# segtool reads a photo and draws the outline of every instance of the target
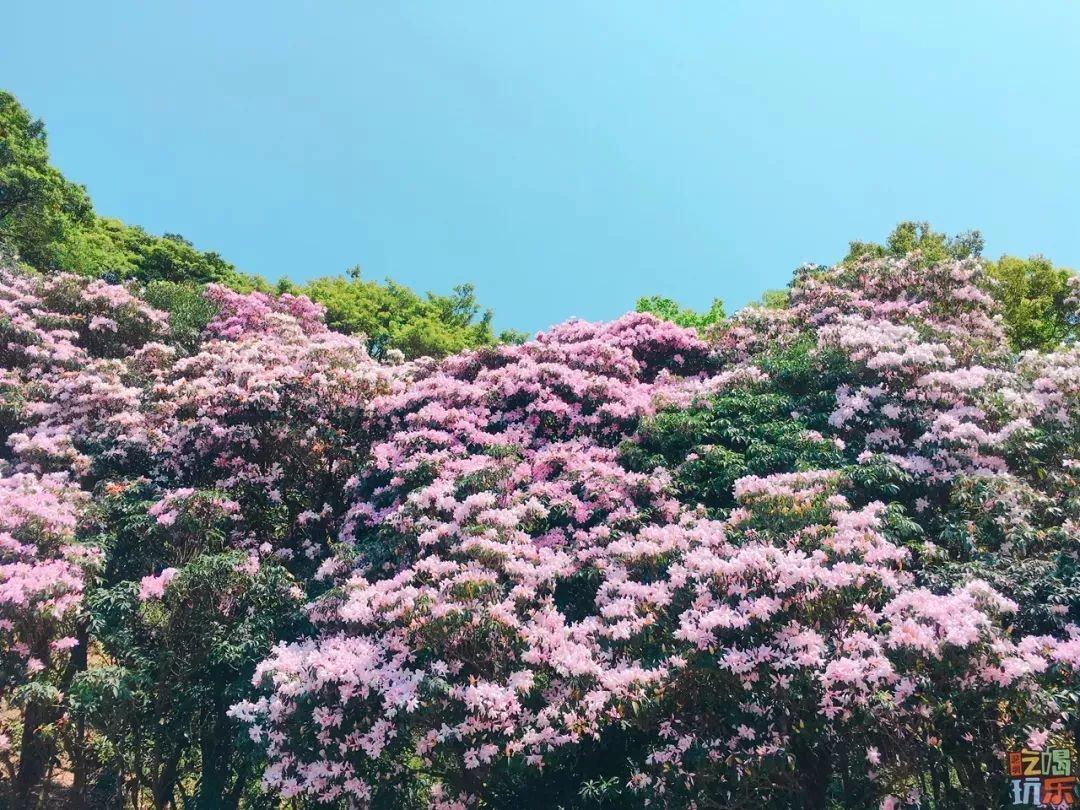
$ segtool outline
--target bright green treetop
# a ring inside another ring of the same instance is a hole
[[[1066,341],[1075,340],[1077,325],[1075,309],[1068,300],[1073,291],[1069,281],[1076,276],[1071,270],[1054,266],[1052,262],[1041,256],[1033,256],[1026,259],[1006,255],[995,261],[986,262],[988,274],[996,283],[993,293],[1001,304],[1007,333],[1013,347],[1019,351],[1032,349],[1049,350]]]
[[[55,268],[55,248],[72,231],[93,220],[93,210],[85,188],[69,181],[49,162],[46,133],[42,122],[32,118],[10,93],[0,91],[0,245],[10,253],[16,253],[33,266]]]
[[[281,290],[294,289],[327,307],[326,320],[330,327],[343,332],[366,334],[372,356],[383,357],[389,349],[398,349],[408,357],[426,356],[441,357],[472,347],[495,344],[496,338],[491,328],[492,312],[480,309],[472,284],[457,285],[449,296],[428,292],[423,297],[405,286],[392,281],[382,284],[362,279],[359,268],[353,268],[347,275],[320,278],[298,287],[283,283]],[[500,338],[515,340],[518,336],[507,334]]]
[[[694,328],[702,333],[709,327],[721,321],[726,317],[723,302],[717,298],[713,300],[709,309],[703,312],[699,312],[690,308],[682,306],[672,299],[661,296],[649,296],[638,299],[636,306],[636,311],[651,314],[663,320],[671,321],[683,327]]]
[[[959,259],[980,256],[984,246],[984,239],[978,230],[972,230],[950,237],[943,233],[934,231],[928,222],[905,221],[898,224],[890,234],[884,245],[871,242],[853,241],[849,243],[849,252],[843,261],[847,264],[863,258],[902,257],[916,251],[920,252],[924,262],[931,263],[951,259]]]

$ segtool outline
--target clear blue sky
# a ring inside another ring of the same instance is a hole
[[[178,232],[249,271],[301,280],[360,264],[366,276],[438,291],[472,280],[501,327],[540,328],[571,316],[605,320],[631,308],[638,296],[657,292],[700,307],[719,295],[732,309],[785,282],[802,261],[835,261],[851,238],[880,239],[902,218],[926,218],[941,230],[983,229],[989,254],[1042,252],[1062,264],[1080,266],[1080,5],[1063,2],[589,2],[309,2],[25,0],[4,9],[0,82],[47,122],[55,161],[69,176],[88,186],[99,211],[159,232]]]

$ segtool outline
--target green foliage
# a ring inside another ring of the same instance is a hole
[[[53,254],[55,267],[89,276],[104,276],[122,280],[133,280],[142,282],[169,281],[180,284],[220,283],[242,292],[270,289],[260,277],[242,273],[216,253],[199,251],[187,240],[175,233],[159,237],[114,219],[94,217],[90,222],[69,232],[63,240],[54,247]]]
[[[1020,351],[1034,349],[1051,350],[1064,341],[1074,339],[1076,335],[1077,321],[1075,307],[1068,302],[1072,289],[1069,281],[1076,276],[1072,271],[1055,266],[1043,256],[1034,256],[1027,259],[1006,255],[995,261],[986,262],[987,272],[996,283],[993,294],[1001,305],[1007,334],[1014,349]]]
[[[767,309],[783,309],[787,307],[789,302],[790,293],[787,289],[782,290],[766,290],[762,295],[757,305]]]
[[[0,91],[0,244],[32,265],[46,269],[56,268],[54,250],[72,231],[93,220],[91,203],[83,187],[69,181],[49,163],[45,129],[42,121],[33,119],[10,93]]]
[[[103,532],[95,539],[111,550],[111,563],[87,597],[88,628],[110,664],[91,668],[77,675],[73,685],[74,713],[92,732],[79,756],[98,771],[93,781],[109,783],[111,774],[131,774],[161,807],[182,795],[185,806],[203,808],[234,807],[247,794],[257,798],[256,771],[250,767],[245,739],[226,710],[245,693],[255,666],[277,640],[300,632],[300,593],[295,580],[282,565],[252,564],[244,553],[223,550],[228,521],[215,507],[216,493],[201,492],[173,526],[163,526],[147,513],[146,489],[137,483],[116,494],[103,497],[96,513]],[[177,571],[159,598],[140,594],[139,578],[169,566]],[[105,802],[120,802],[120,795],[102,796]]]
[[[984,245],[983,239],[979,231],[975,230],[965,232],[953,237],[933,230],[928,222],[905,221],[898,224],[887,239],[885,245],[869,242],[853,241],[849,243],[849,252],[842,262],[851,263],[866,258],[879,258],[890,256],[899,258],[916,251],[920,253],[925,264],[929,264],[949,259],[960,259],[980,256]]]
[[[408,358],[423,356],[443,357],[468,348],[494,344],[496,340],[491,328],[492,312],[480,310],[472,284],[457,285],[450,295],[427,294],[421,297],[407,287],[391,281],[382,284],[362,279],[358,268],[353,268],[346,277],[340,276],[319,278],[295,289],[326,307],[326,321],[331,328],[351,334],[365,334],[373,357],[385,357],[389,350],[398,349]],[[515,343],[520,335],[510,332],[507,336]]]
[[[844,355],[828,350],[819,350],[812,340],[803,338],[782,349],[776,349],[761,356],[757,363],[761,370],[768,375],[775,388],[792,399],[794,409],[798,411],[799,416],[811,429],[827,432],[827,416],[835,406],[835,391],[838,386],[851,380],[852,365]]]
[[[1075,538],[1060,525],[1060,505],[1048,495],[1020,482],[971,477],[959,479],[946,500],[924,518],[932,527],[931,534],[939,545],[932,565],[926,565],[922,576],[934,587],[944,588],[976,578],[984,580],[1017,602],[1018,607],[1013,626],[1025,632],[1038,633],[1056,624],[1053,609],[1064,610],[1080,591],[1080,571],[1074,550]],[[1068,487],[1071,492],[1075,484],[1070,480]]]
[[[682,306],[672,299],[660,296],[641,297],[637,302],[636,307],[637,312],[649,313],[661,319],[671,321],[683,327],[694,328],[701,332],[722,321],[726,317],[723,302],[719,299],[713,299],[711,306],[707,311],[701,312]]]
[[[672,469],[676,485],[684,497],[714,510],[729,509],[735,504],[732,488],[735,481],[750,474],[759,476],[818,468],[843,468],[851,463],[842,446],[823,437],[831,432],[826,419],[835,406],[835,388],[851,379],[852,365],[844,358],[827,351],[819,351],[813,341],[803,340],[762,356],[757,362],[770,381],[766,384],[743,383],[684,409],[667,409],[642,422],[635,436],[621,446],[622,461],[628,468],[645,473],[659,467]],[[863,492],[888,493],[893,482],[885,480],[892,470],[880,473],[881,481],[868,479],[859,490]]]
[[[138,258],[134,236],[138,233],[138,229],[129,227],[118,220],[94,216],[85,222],[82,227],[72,229],[52,248],[53,261],[58,268],[90,277],[108,275],[125,279],[138,277]]]
[[[507,329],[501,331],[498,336],[498,342],[502,344],[508,344],[519,345],[528,341],[531,336],[530,332],[514,329]]]
[[[169,314],[173,342],[191,352],[197,347],[201,333],[215,314],[215,307],[203,294],[197,285],[190,283],[179,283],[163,280],[151,281],[144,289],[143,297],[149,304]]]
[[[631,469],[646,472],[659,467],[672,467],[679,490],[693,501],[714,509],[731,508],[735,503],[732,488],[735,481],[744,476],[841,466],[844,458],[838,448],[813,430],[796,412],[794,398],[772,391],[735,388],[689,409],[663,411],[643,423],[634,439],[622,446],[623,463]]]

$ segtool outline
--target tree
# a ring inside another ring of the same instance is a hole
[[[853,241],[849,243],[849,251],[843,262],[849,264],[863,258],[903,257],[917,251],[924,262],[929,263],[950,259],[960,259],[980,256],[985,243],[979,231],[973,230],[961,233],[954,237],[933,230],[928,222],[905,221],[898,224],[890,234],[885,245],[869,242]]]
[[[326,321],[328,326],[345,334],[365,334],[372,357],[382,358],[392,349],[400,350],[408,358],[423,356],[442,357],[476,346],[492,345],[497,341],[491,329],[491,310],[482,311],[477,301],[473,284],[455,286],[450,296],[428,292],[423,298],[407,287],[390,280],[383,284],[363,280],[359,268],[354,267],[344,276],[322,277],[299,287],[298,291],[326,307]],[[517,342],[518,335],[511,333],[506,336]]]
[[[181,284],[220,283],[241,291],[265,290],[270,288],[263,278],[241,272],[215,252],[198,250],[187,239],[175,234],[155,236],[136,226],[131,226],[115,219],[96,216],[66,234],[53,248],[54,266],[82,275],[98,277],[105,276],[115,280],[133,280],[145,283],[164,281]]]
[[[649,313],[661,319],[673,322],[683,327],[694,328],[703,333],[707,328],[724,320],[725,314],[723,302],[718,298],[713,300],[709,309],[704,312],[699,312],[687,307],[683,307],[671,298],[660,296],[639,297],[635,308],[638,313]]]
[[[67,235],[93,219],[92,207],[85,188],[68,180],[54,167],[50,165],[44,124],[31,116],[10,93],[0,91],[0,243],[5,243],[25,261],[37,267],[55,268],[54,251]]]
[[[1052,350],[1064,341],[1075,338],[1077,325],[1076,308],[1069,300],[1075,293],[1071,282],[1077,277],[1072,271],[1054,266],[1052,262],[1041,256],[1033,256],[1026,259],[1005,255],[995,262],[986,262],[988,274],[996,283],[991,293],[1001,303],[1004,322],[1011,345],[1017,352],[1031,349]]]

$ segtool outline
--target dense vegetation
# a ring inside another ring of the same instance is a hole
[[[4,102],[0,233],[7,250],[0,276],[0,807],[279,807],[996,807],[1008,800],[1004,752],[1080,745],[1080,561],[1077,554],[1080,394],[1077,278],[1042,259],[983,261],[977,233],[950,239],[919,223],[902,223],[883,245],[856,243],[836,267],[800,267],[788,287],[727,318],[718,302],[702,314],[655,296],[613,323],[566,322],[528,342],[496,343],[469,287],[427,298],[354,276],[272,288],[174,237],[89,237],[135,230],[97,218],[82,192],[49,166],[40,129],[11,99]]]

